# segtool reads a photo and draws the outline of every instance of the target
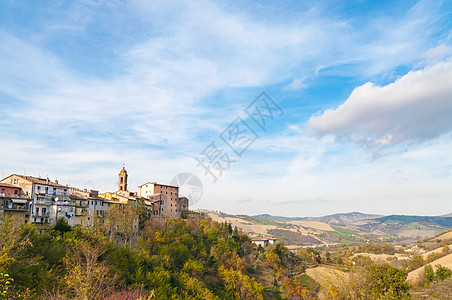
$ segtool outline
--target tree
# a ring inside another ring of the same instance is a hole
[[[145,225],[146,221],[150,219],[151,213],[146,207],[146,205],[143,198],[142,198],[137,201],[137,205],[136,210],[139,220],[139,225],[140,229],[144,228],[144,223]]]
[[[100,257],[105,253],[106,249],[103,245],[91,245],[88,241],[82,240],[77,240],[63,260],[66,268],[67,272],[64,278],[65,283],[70,293],[75,296],[76,299],[86,300],[103,298],[102,296],[107,295],[112,289],[117,279],[117,275],[111,273],[110,266],[106,261],[101,261]]]
[[[220,266],[219,271],[220,274],[225,283],[225,286],[227,290],[232,292],[237,299],[263,299],[263,288],[261,284],[257,282],[254,278],[251,278],[245,274],[238,270],[228,269],[223,266]]]
[[[408,271],[409,271],[422,267],[424,264],[425,263],[423,257],[420,255],[417,254],[413,256],[411,260],[408,261]]]
[[[435,273],[431,265],[429,264],[424,267],[424,278],[427,282],[431,282],[433,281],[435,277]]]
[[[105,225],[107,230],[110,234],[110,240],[118,242],[118,240],[122,242],[125,246],[131,246],[134,238],[138,230],[138,217],[137,213],[136,208],[131,205],[125,204],[115,204],[107,211],[106,216]]]
[[[2,220],[0,226],[0,270],[6,268],[10,263],[14,261],[17,254],[27,247],[31,246],[30,235],[34,229],[34,225],[30,224],[23,224],[19,219],[5,215]]]
[[[452,270],[446,267],[440,265],[436,265],[436,275],[437,279],[442,280],[443,280],[452,276]]]
[[[407,293],[410,288],[409,284],[405,282],[408,274],[407,271],[393,267],[388,264],[378,264],[372,263],[366,267],[365,276],[366,282],[370,289],[370,291],[377,295],[382,295],[386,297],[401,298],[409,295]]]
[[[410,287],[405,281],[407,277],[407,271],[393,267],[388,264],[380,264],[372,263],[363,269],[359,268],[352,272],[330,292],[334,299],[409,299],[408,291]]]
[[[64,217],[59,217],[54,227],[53,228],[54,231],[58,231],[61,233],[63,233],[68,232],[72,230],[71,226],[68,224]]]

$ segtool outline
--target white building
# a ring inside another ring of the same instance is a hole
[[[272,238],[256,238],[251,240],[253,241],[252,242],[258,246],[261,245],[264,249],[268,247],[268,245],[271,245],[276,246],[276,239]]]
[[[0,182],[9,184],[23,188],[22,189],[26,196],[30,197],[31,201],[30,210],[30,221],[37,223],[46,223],[55,224],[57,219],[59,203],[66,203],[70,202],[69,191],[68,193],[69,188],[66,186],[58,184],[58,181],[53,182],[46,178],[47,179],[21,175],[13,174],[0,181]]]

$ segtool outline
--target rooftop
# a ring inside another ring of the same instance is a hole
[[[163,184],[162,184],[155,182],[147,182],[143,184],[139,186],[138,187],[142,188],[140,187],[144,186],[148,184],[151,184],[163,186],[178,188],[178,186]]]
[[[16,176],[29,181],[33,183],[38,184],[47,185],[56,187],[67,188],[67,186],[61,185],[56,182],[52,182],[50,179],[46,178],[46,179],[30,176],[21,175],[17,174],[13,174],[3,179],[2,180],[2,181],[8,179],[9,177]]]

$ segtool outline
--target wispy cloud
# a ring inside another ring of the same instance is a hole
[[[74,4],[54,4],[44,7],[27,4],[4,3],[0,11],[0,103],[4,116],[0,121],[0,139],[9,145],[0,152],[9,159],[2,164],[3,171],[53,174],[76,185],[90,184],[105,190],[115,188],[116,169],[127,163],[132,187],[150,179],[168,181],[178,172],[198,172],[193,156],[201,151],[263,90],[271,90],[271,94],[285,110],[285,114],[224,176],[218,185],[213,186],[206,180],[206,206],[212,204],[226,211],[231,199],[262,199],[260,208],[271,209],[271,203],[296,201],[300,199],[332,199],[333,203],[346,202],[356,194],[364,195],[364,186],[374,191],[361,181],[359,170],[363,170],[376,181],[384,182],[388,165],[375,178],[367,156],[349,145],[337,144],[329,136],[318,139],[305,135],[306,119],[320,108],[327,108],[345,101],[333,87],[370,81],[376,84],[359,86],[341,108],[312,118],[308,126],[318,135],[332,134],[363,143],[368,140],[375,145],[391,145],[417,139],[430,140],[447,131],[450,123],[433,115],[444,116],[450,109],[446,98],[440,101],[440,81],[436,82],[431,90],[423,94],[413,91],[425,80],[447,79],[450,64],[444,61],[451,46],[448,16],[440,2],[422,1],[415,5],[395,4],[351,13],[347,4],[333,6],[320,1],[286,4],[232,3],[201,1],[135,1],[127,2],[79,1]],[[377,99],[382,93],[394,100],[383,109]],[[361,104],[356,94],[365,95],[378,111]],[[240,202],[237,208],[252,212],[257,209],[251,202]],[[424,146],[405,152],[413,154],[415,149],[429,157],[435,150],[423,151]],[[343,187],[357,182],[363,186],[358,192]],[[323,203],[312,204],[312,212],[327,208]],[[402,74],[415,67],[419,69],[395,81]],[[284,207],[297,209],[302,205],[294,202]],[[387,84],[388,77],[395,83]],[[294,112],[302,110],[303,116]]]

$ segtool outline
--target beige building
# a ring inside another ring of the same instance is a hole
[[[160,184],[156,182],[147,182],[139,187],[139,195],[144,198],[149,199],[152,204],[153,202],[152,209],[153,209],[152,216],[155,217],[159,216],[165,218],[177,218],[181,217],[181,209],[188,209],[188,205],[184,203],[184,205],[180,205],[179,194],[179,187],[170,185]]]
[[[55,224],[58,216],[58,208],[65,205],[70,202],[69,191],[68,193],[69,188],[67,186],[61,185],[57,181],[53,182],[48,179],[38,178],[36,177],[13,174],[0,181],[0,183],[6,183],[21,188],[25,196],[31,199],[30,212],[30,221],[37,223],[46,223]],[[67,209],[69,213],[71,208]]]
[[[170,185],[160,184],[156,182],[147,182],[139,187],[139,195],[145,199],[145,203],[149,203],[151,207],[152,211],[152,217],[173,218],[177,218],[184,217],[184,213],[189,210],[189,200],[185,197],[179,197],[179,187]]]

